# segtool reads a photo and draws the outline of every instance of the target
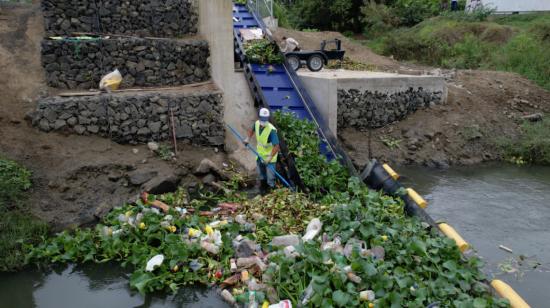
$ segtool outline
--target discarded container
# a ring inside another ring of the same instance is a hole
[[[226,289],[221,292],[221,294],[222,298],[228,303],[231,305],[235,305],[236,303],[236,301],[232,294]]]
[[[286,246],[283,251],[286,257],[289,258],[295,258],[300,255],[299,254],[296,250],[294,246]]]
[[[159,266],[163,263],[164,259],[164,255],[160,254],[153,257],[147,262],[146,267],[146,271],[151,272],[153,271],[155,267]]]
[[[271,305],[267,308],[292,308],[292,304],[290,300],[283,300],[276,304]]]
[[[196,272],[197,271],[204,266],[204,265],[197,260],[191,260],[189,263],[189,267],[192,271]]]
[[[195,237],[199,237],[202,233],[201,231],[196,229],[190,228],[189,227],[188,233],[189,237],[193,238]]]
[[[251,278],[248,282],[247,285],[249,290],[252,291],[259,291],[264,289],[265,287],[265,285],[258,283],[255,278]]]
[[[128,221],[128,217],[126,215],[122,214],[121,213],[118,217],[118,221],[122,223],[126,222]]]
[[[249,280],[250,276],[249,278],[249,272],[246,270],[245,270],[241,272],[241,281],[245,282]]]
[[[374,291],[370,290],[368,290],[360,292],[360,300],[365,301],[374,301],[375,299],[375,295]]]
[[[218,221],[220,220],[212,222],[208,225],[211,226],[213,228],[217,228],[221,226],[227,225],[228,223],[228,221],[226,220]]]
[[[235,259],[231,259],[230,262],[230,270],[231,272],[235,272],[237,271],[237,267]]]
[[[237,222],[239,224],[244,225],[246,222],[245,216],[243,215],[237,215],[235,218],[235,222]]]
[[[360,277],[356,275],[352,272],[349,272],[346,274],[348,279],[353,282],[358,284],[362,282],[362,279]]]
[[[212,254],[217,255],[219,252],[219,247],[212,243],[205,241],[201,241],[201,242],[200,246],[206,251]]]
[[[238,258],[236,263],[238,268],[247,268],[252,267],[252,266],[257,264],[258,257],[254,256],[252,257],[242,258]]]
[[[292,235],[277,236],[272,239],[271,245],[274,246],[285,246],[283,247],[290,246],[294,246],[299,244],[300,242],[300,237],[297,235],[290,234]]]
[[[210,236],[213,235],[214,231],[212,227],[208,225],[205,228],[205,230],[206,234]]]
[[[257,308],[258,306],[258,302],[256,300],[256,295],[254,291],[251,291],[249,295],[249,303],[248,308]]]
[[[309,223],[306,229],[306,233],[305,234],[302,238],[303,241],[307,241],[312,240],[320,233],[322,228],[322,224],[320,220],[317,218],[313,218]]]

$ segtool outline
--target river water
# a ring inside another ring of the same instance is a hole
[[[487,264],[484,270],[490,278],[499,278],[509,283],[533,307],[550,307],[550,168],[534,167],[520,167],[500,164],[438,170],[415,167],[402,167],[396,169],[403,177],[402,183],[414,188],[429,201],[428,211],[434,219],[448,221],[478,252]],[[205,288],[185,288],[175,295],[159,294],[143,297],[128,288],[128,273],[116,265],[91,265],[62,267],[48,272],[29,270],[12,274],[0,274],[0,307],[53,307],[57,308],[74,307],[228,307],[213,290]],[[521,254],[527,257],[521,267],[515,261]],[[498,248],[500,244],[513,249],[513,255]],[[513,273],[504,273],[501,266],[507,266],[506,270]],[[542,265],[532,268],[536,261]]]
[[[520,167],[502,164],[491,164],[471,167],[453,168],[446,170],[436,170],[417,167],[406,167],[396,168],[403,177],[402,183],[413,188],[427,199],[429,205],[426,211],[436,220],[445,220],[459,232],[465,240],[471,244],[486,263],[485,271],[489,278],[498,278],[508,283],[533,307],[550,307],[550,167]],[[520,266],[516,261],[520,255],[528,257]],[[513,250],[513,254],[500,249],[500,244]],[[543,264],[534,268],[537,262]]]
[[[129,273],[115,264],[89,264],[80,266],[60,266],[53,270],[46,272],[41,272],[37,270],[27,270],[22,272],[8,274],[4,273],[0,274],[0,307],[13,308],[41,307],[48,308],[92,308],[99,307],[103,308],[150,307],[183,307],[200,308],[205,307],[212,308],[229,307],[214,290],[205,287],[189,288],[183,288],[175,295],[160,293],[143,297],[138,293],[129,289]]]

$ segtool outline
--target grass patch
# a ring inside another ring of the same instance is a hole
[[[375,51],[388,56],[393,56],[397,59],[448,68],[469,69],[488,69],[513,72],[518,73],[535,82],[546,89],[550,90],[550,36],[550,14],[534,14],[500,17],[492,17],[475,18],[462,13],[458,14],[454,13],[427,20],[413,27],[394,30],[366,43]]]
[[[46,235],[48,228],[46,224],[31,215],[24,209],[25,191],[31,187],[31,173],[25,168],[13,161],[0,158],[0,271],[11,271],[19,269],[24,265],[25,251],[24,244],[35,244],[41,241],[42,237]]]
[[[510,161],[515,162],[520,161],[535,164],[546,165],[550,165],[550,119],[546,118],[543,121],[534,123],[526,122],[522,124],[520,137],[515,139],[501,139],[496,142],[502,150],[504,158]]]

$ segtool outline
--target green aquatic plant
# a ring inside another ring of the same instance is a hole
[[[349,175],[348,171],[336,160],[328,161],[326,157],[321,153],[321,145],[315,124],[310,121],[297,119],[293,113],[279,111],[275,113],[275,118],[279,133],[284,139],[287,144],[290,153],[294,158],[298,172],[305,185],[310,188],[313,196],[320,196],[323,194],[340,191],[345,189]]]

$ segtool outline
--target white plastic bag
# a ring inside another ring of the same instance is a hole
[[[303,241],[307,241],[312,240],[319,234],[322,228],[322,223],[319,219],[315,218],[311,220],[306,229],[306,233],[305,234],[302,238]]]
[[[153,271],[155,267],[159,266],[163,263],[164,259],[164,255],[160,254],[159,254],[150,259],[147,263],[146,267],[146,271],[151,272]]]
[[[115,69],[114,71],[104,76],[101,80],[99,86],[100,90],[107,90],[105,91],[110,92],[112,91],[117,90],[122,82],[122,76],[118,69]]]

